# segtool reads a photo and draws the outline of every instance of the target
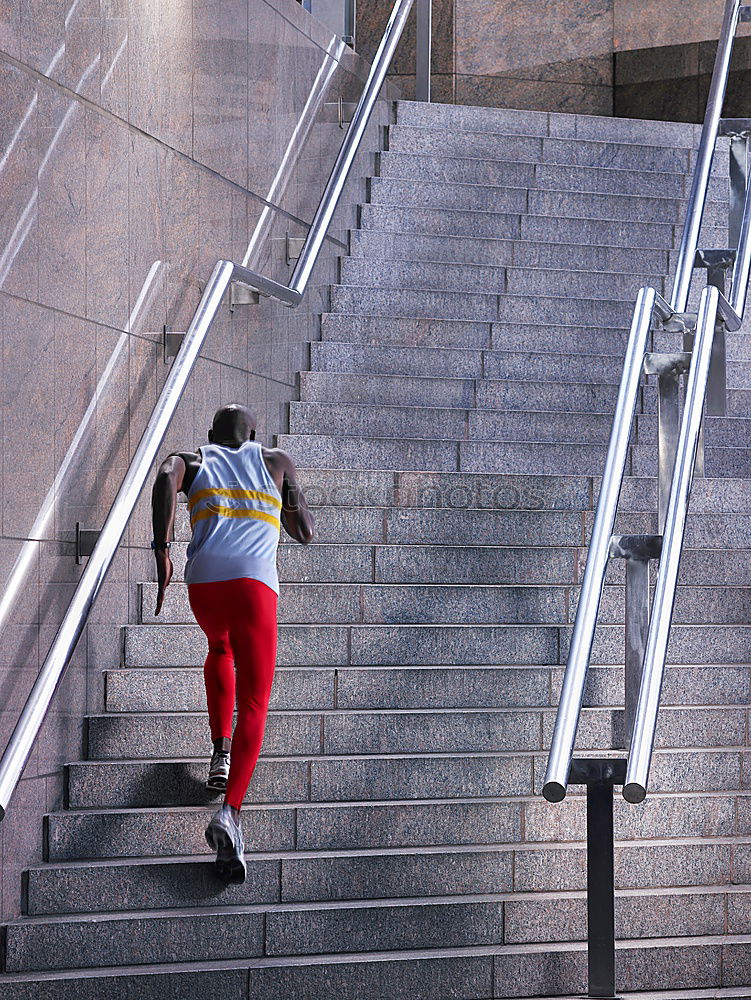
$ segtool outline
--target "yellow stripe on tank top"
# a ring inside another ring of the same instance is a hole
[[[262,511],[244,508],[240,509],[221,506],[215,506],[203,509],[191,516],[191,526],[201,520],[217,516],[233,518],[253,518],[265,521],[273,525],[279,530],[281,530],[280,519],[272,515]]]
[[[217,487],[215,488],[206,488],[198,491],[191,496],[188,501],[188,510],[191,511],[195,505],[205,498],[215,496],[236,499],[258,500],[269,504],[280,510],[282,506],[281,502],[276,498],[271,495],[258,491]]]

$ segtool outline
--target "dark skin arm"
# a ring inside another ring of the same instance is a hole
[[[159,468],[152,493],[152,510],[153,538],[157,543],[173,540],[177,497],[177,492],[187,493],[200,466],[201,458],[197,453],[171,454]],[[302,544],[307,544],[313,539],[313,520],[303,492],[296,478],[296,469],[291,457],[281,450],[263,448],[264,460],[282,497],[281,523],[291,537]],[[155,549],[154,554],[156,559],[158,588],[155,615],[159,615],[163,605],[165,592],[173,574],[173,566],[168,550]]]
[[[281,521],[287,533],[295,540],[303,544],[309,544],[313,537],[314,522],[302,489],[297,480],[297,470],[290,456],[280,449],[264,449],[263,456],[267,466],[282,496],[282,506]]]
[[[174,526],[177,495],[179,491],[188,489],[200,461],[199,455],[170,455],[159,468],[152,493],[152,512],[153,538],[157,543],[171,541],[174,537]],[[160,614],[164,599],[165,591],[171,580],[173,573],[173,566],[168,549],[155,549],[154,554],[156,559],[158,588],[155,615]]]

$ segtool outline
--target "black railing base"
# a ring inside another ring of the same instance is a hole
[[[615,978],[614,841],[613,812],[613,787],[625,783],[627,760],[615,758],[578,758],[571,761],[568,783],[586,785],[587,813],[587,908],[588,930],[588,997],[600,1000],[617,1000]]]

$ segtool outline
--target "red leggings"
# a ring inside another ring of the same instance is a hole
[[[203,668],[212,741],[223,737],[232,738],[231,761],[225,801],[236,808],[240,808],[257,761],[263,738],[269,698],[274,674],[277,639],[277,594],[268,586],[254,579],[241,578],[220,582],[193,584],[188,587],[189,601],[197,621],[207,638],[210,648]],[[236,693],[237,697],[237,720],[233,737],[232,724]]]

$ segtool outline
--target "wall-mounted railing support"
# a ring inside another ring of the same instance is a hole
[[[614,861],[613,785],[622,785],[625,779],[626,763],[624,759],[598,758],[581,758],[571,760],[569,783],[586,785],[587,819],[587,892],[588,954],[588,996],[600,1000],[616,1000]]]
[[[0,821],[6,814],[9,801],[19,781],[34,744],[116,552],[132,512],[149,475],[163,439],[211,327],[229,291],[230,311],[238,306],[257,303],[260,296],[272,297],[288,307],[297,307],[302,300],[398,44],[415,0],[396,0],[365,84],[302,248],[288,286],[230,260],[217,261],[168,374],[151,415],[67,609],[0,761]],[[419,0],[428,4],[421,17],[422,51],[430,47],[423,34],[429,28],[429,0]],[[169,336],[165,329],[163,345],[167,353]]]

